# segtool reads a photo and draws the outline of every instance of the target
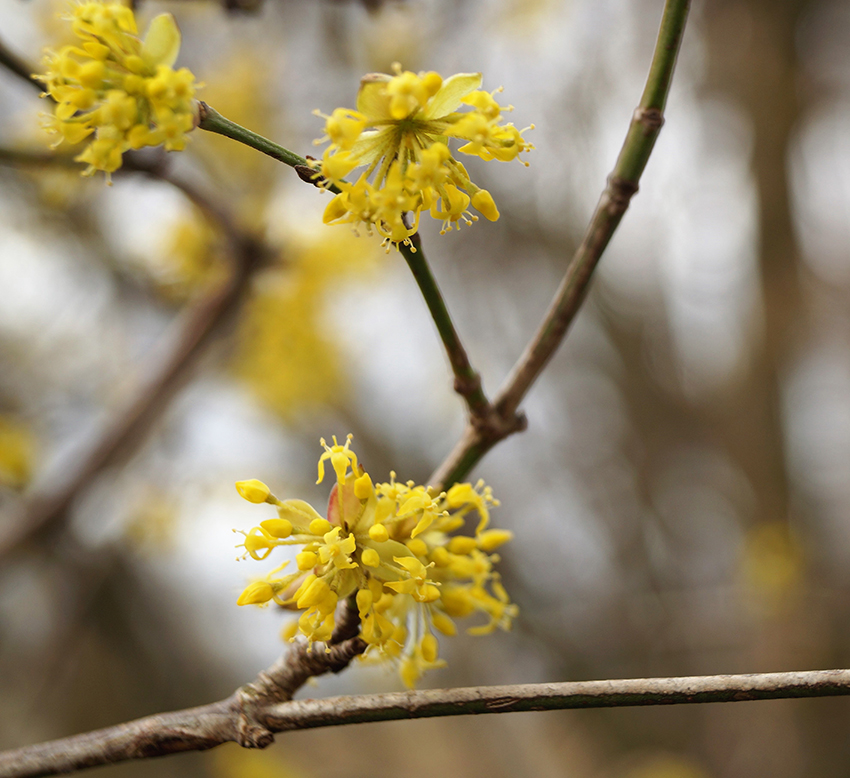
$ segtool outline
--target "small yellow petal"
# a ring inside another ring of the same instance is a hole
[[[420,539],[416,538],[406,541],[405,545],[409,548],[412,553],[418,556],[427,556],[428,548],[425,542]]]
[[[268,582],[262,581],[258,581],[251,584],[242,592],[237,601],[237,605],[260,604],[268,602],[274,595],[274,589]]]
[[[154,68],[161,65],[171,67],[177,59],[181,43],[181,34],[173,14],[165,13],[159,15],[152,20],[142,46],[141,55],[147,65]]]
[[[411,658],[407,658],[402,661],[400,669],[400,675],[403,682],[407,688],[411,689],[415,688],[416,682],[420,679],[421,673],[415,660]]]
[[[437,612],[433,612],[431,618],[434,627],[443,634],[449,636],[454,636],[457,632],[456,626],[450,618],[444,614]]]
[[[371,609],[373,598],[372,592],[367,589],[362,589],[357,592],[356,599],[357,606],[360,613],[361,617]]]
[[[380,557],[377,551],[368,547],[362,553],[361,558],[364,565],[370,567],[378,567],[380,564]]]
[[[438,641],[431,632],[422,637],[420,648],[423,659],[427,662],[433,662],[437,659],[438,653]]]
[[[296,562],[299,569],[300,570],[304,571],[312,569],[317,564],[318,560],[317,554],[313,552],[304,551],[296,554]]]
[[[476,541],[474,538],[466,536],[457,536],[450,539],[448,546],[448,550],[452,553],[466,555],[476,548]]]
[[[374,524],[369,530],[369,537],[376,542],[381,543],[386,542],[389,537],[388,531],[384,525],[380,524]]]
[[[250,502],[258,504],[266,502],[270,495],[270,490],[268,486],[262,482],[256,479],[251,479],[243,481],[236,482],[235,486],[240,495],[245,499]]]
[[[513,533],[507,530],[491,529],[483,532],[478,536],[477,541],[479,548],[488,553],[493,551],[505,543],[509,542],[513,537]]]
[[[289,537],[292,533],[293,529],[292,523],[285,519],[271,519],[260,522],[260,526],[268,532],[272,537],[284,539]]]
[[[310,522],[309,529],[312,534],[323,536],[332,530],[332,525],[327,519],[321,518],[316,518]]]
[[[496,205],[490,193],[486,190],[480,189],[472,196],[471,205],[490,221],[496,221],[500,218],[500,214]]]
[[[363,500],[368,499],[373,493],[373,485],[369,474],[364,472],[364,474],[356,479],[354,485],[354,493],[357,498]]]

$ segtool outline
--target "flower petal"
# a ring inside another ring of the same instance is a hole
[[[361,84],[357,100],[357,110],[366,116],[369,122],[391,119],[390,108],[390,97],[386,89],[386,85],[391,79],[390,75],[378,73],[366,74],[361,80]]]
[[[350,158],[357,160],[357,166],[370,165],[389,151],[388,146],[393,136],[390,128],[385,127],[377,130],[363,132],[360,137],[353,145],[348,153]]]
[[[181,34],[173,15],[168,12],[157,16],[151,21],[142,46],[141,55],[147,65],[154,67],[162,65],[171,67],[177,59],[181,43]]]
[[[481,73],[460,73],[447,78],[437,92],[428,102],[422,113],[423,119],[438,119],[454,111],[461,105],[463,98],[480,87],[482,82]]]

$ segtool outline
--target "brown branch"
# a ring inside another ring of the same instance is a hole
[[[319,644],[312,652],[303,644],[299,644],[253,681],[241,687],[225,699],[203,706],[150,716],[115,726],[71,737],[0,753],[0,778],[19,778],[60,774],[91,767],[188,751],[206,750],[226,742],[235,742],[247,748],[264,748],[274,741],[274,733],[266,719],[268,707],[288,701],[308,678],[331,672],[340,672],[367,646],[358,636],[349,638],[324,650]]]
[[[181,190],[224,235],[231,259],[231,271],[227,280],[191,306],[180,316],[163,340],[162,353],[157,354],[134,394],[115,415],[103,433],[66,477],[48,492],[32,496],[12,520],[5,522],[0,538],[0,558],[12,553],[37,536],[56,530],[64,524],[67,511],[75,499],[99,472],[140,444],[153,422],[164,410],[220,327],[238,309],[252,273],[266,255],[267,249],[252,237],[239,229],[225,207],[208,197],[193,185],[170,174],[162,157],[155,154],[127,154],[126,172],[146,175],[164,181]],[[50,164],[50,155],[5,151],[0,156],[0,163],[44,165]],[[56,164],[67,164],[67,156],[54,156]]]
[[[0,778],[31,778],[112,763],[193,750],[205,750],[225,742],[236,742],[245,747],[264,748],[272,742],[274,733],[311,728],[380,721],[494,713],[808,698],[850,695],[850,670],[833,670],[760,674],[612,680],[465,688],[339,697],[291,701],[291,696],[307,676],[342,670],[366,646],[358,637],[332,647],[329,652],[307,652],[302,646],[225,700],[205,706],[158,715],[64,739],[0,753]]]
[[[689,9],[689,0],[667,0],[656,46],[643,95],[630,124],[623,146],[581,243],[567,267],[565,275],[540,326],[506,380],[493,403],[494,411],[488,425],[469,424],[458,444],[431,477],[430,482],[435,488],[445,488],[464,477],[496,443],[513,433],[525,428],[525,418],[518,410],[520,403],[562,342],[586,295],[593,272],[638,188],[639,181],[663,123],[663,113]]]
[[[366,722],[493,713],[613,707],[625,707],[834,696],[850,696],[850,670],[828,670],[822,671],[592,681],[463,688],[314,699],[284,703],[267,712],[265,719],[275,732]]]

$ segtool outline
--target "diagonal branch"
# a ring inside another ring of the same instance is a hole
[[[581,243],[567,267],[566,273],[538,330],[515,365],[495,400],[495,417],[502,423],[485,426],[469,425],[455,448],[430,478],[431,485],[446,488],[466,475],[496,443],[523,427],[518,411],[519,404],[558,348],[581,305],[588,290],[592,274],[638,187],[639,181],[663,124],[663,114],[690,5],[689,0],[667,0],[647,81],[640,103],[634,114],[623,146]]]
[[[158,160],[151,162],[145,154],[129,158],[128,172],[141,173],[167,182],[181,190],[224,234],[231,259],[231,271],[227,280],[191,306],[181,315],[165,339],[165,353],[158,355],[133,395],[116,414],[103,433],[63,479],[48,492],[34,496],[27,501],[18,516],[6,523],[0,537],[0,558],[13,552],[37,536],[55,529],[63,524],[68,509],[75,499],[97,474],[144,438],[145,433],[167,405],[220,327],[239,306],[253,271],[263,260],[267,250],[252,237],[240,231],[227,210],[189,183],[170,174]],[[50,164],[50,155],[0,151],[0,164]],[[55,156],[56,164],[67,164],[68,157]]]
[[[0,40],[0,66],[4,67],[14,75],[27,82],[38,92],[42,92],[42,86],[31,77],[34,71],[25,61],[13,52]]]
[[[316,183],[317,175],[309,165],[308,160],[255,132],[240,125],[225,117],[201,100],[198,104],[199,118],[198,128],[207,131],[219,134],[242,143],[283,163],[295,169],[299,176],[310,175],[307,179],[310,183]],[[331,191],[339,191],[335,187],[331,187]]]
[[[418,232],[411,236],[412,245],[398,243],[399,251],[405,259],[422,294],[442,341],[455,377],[454,389],[466,402],[471,424],[486,424],[493,410],[483,390],[480,375],[472,366],[452,320],[444,299],[429,266],[422,250],[420,237]]]
[[[303,646],[224,700],[204,706],[153,716],[68,738],[0,753],[0,778],[32,778],[134,759],[148,758],[182,751],[205,750],[227,742],[237,742],[246,747],[264,748],[273,741],[273,733],[355,723],[493,713],[792,699],[850,695],[850,670],[842,670],[593,681],[462,688],[290,701],[293,693],[307,677],[342,670],[366,645],[357,637],[331,647],[330,652],[307,652]]]

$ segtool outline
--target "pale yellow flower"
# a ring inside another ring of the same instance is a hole
[[[83,175],[92,175],[99,169],[109,175],[121,166],[123,153],[130,149],[161,145],[170,151],[185,149],[188,132],[194,128],[194,94],[197,86],[193,74],[187,69],[173,70],[180,46],[181,36],[173,15],[162,14],[153,19],[143,40],[138,37],[132,9],[115,2],[97,2],[93,0],[76,5],[67,18],[81,43],[62,47],[58,52],[47,52],[45,59],[46,73],[34,77],[45,84],[46,92],[56,103],[53,115],[45,120],[45,129],[58,136],[55,146],[65,141],[74,145],[90,137],[89,145],[75,159],[89,164]]]
[[[339,108],[326,118],[325,137],[317,142],[331,141],[318,166],[324,179],[341,190],[327,206],[324,218],[326,223],[363,224],[378,231],[388,244],[408,241],[418,227],[419,214],[424,210],[443,222],[443,233],[464,222],[470,224],[478,218],[468,208],[473,207],[492,222],[500,217],[492,195],[472,182],[465,168],[448,148],[451,139],[466,141],[457,151],[487,160],[511,161],[532,147],[512,124],[501,124],[501,113],[512,108],[500,106],[491,93],[479,90],[482,80],[480,73],[456,74],[444,80],[436,72],[411,73],[396,66],[395,75],[371,74],[362,78],[356,110]],[[365,168],[353,184],[345,179],[358,168]]]
[[[326,518],[300,499],[278,502],[278,518],[265,520],[244,535],[245,556],[265,560],[277,546],[302,546],[296,557],[298,571],[278,578],[274,573],[249,585],[239,597],[238,604],[263,604],[271,602],[301,611],[296,629],[310,641],[327,641],[333,631],[338,602],[353,596],[360,616],[360,635],[368,645],[367,655],[396,662],[405,685],[412,687],[425,670],[442,666],[435,631],[449,636],[457,633],[454,619],[481,613],[486,619],[468,632],[483,635],[497,628],[508,629],[517,613],[492,566],[499,559],[491,550],[512,538],[509,532],[491,529],[468,536],[452,534],[464,525],[464,516],[473,510],[479,517],[479,528],[490,507],[498,504],[484,485],[462,484],[440,495],[413,483],[399,484],[392,473],[390,483],[374,484],[350,448],[351,436],[343,443],[323,444],[324,452],[319,461],[320,482],[324,475],[323,463],[329,461],[336,476]],[[262,484],[241,482],[236,488],[250,501],[259,502],[269,489]]]

